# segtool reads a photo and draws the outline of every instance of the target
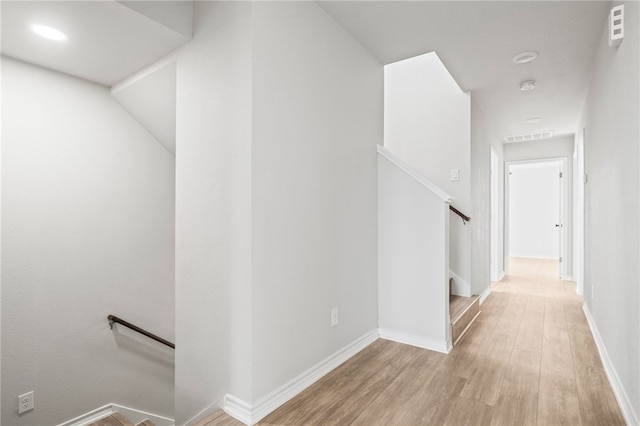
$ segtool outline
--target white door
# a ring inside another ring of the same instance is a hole
[[[562,179],[564,168],[563,161],[557,160],[518,162],[509,163],[507,168],[508,176],[508,244],[509,256],[516,257],[551,259],[560,260],[559,276],[563,276],[562,260],[564,249],[564,235],[563,212],[564,197]]]

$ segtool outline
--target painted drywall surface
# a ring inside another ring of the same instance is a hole
[[[3,144],[2,183],[2,398],[2,425],[57,424],[112,402],[169,417],[173,417],[173,350],[118,326],[110,331],[106,317],[112,313],[166,338],[174,340],[174,232],[174,158],[114,101],[105,87],[5,58],[2,65],[2,140]],[[37,408],[26,415],[17,416],[16,396],[34,390]]]
[[[167,1],[159,2],[137,1],[117,1],[121,4],[132,9],[164,26],[177,32],[189,39],[192,37],[193,31],[194,1]]]
[[[503,149],[505,162],[549,159],[554,158],[567,158],[567,166],[563,179],[566,179],[566,198],[565,203],[566,213],[564,226],[567,232],[566,243],[566,268],[567,278],[572,278],[573,272],[573,197],[571,196],[573,192],[573,158],[574,135],[568,135],[549,139],[530,142],[512,143],[504,144]],[[505,238],[509,239],[508,234]]]
[[[504,159],[506,162],[515,161],[540,160],[554,158],[561,158],[566,157],[570,159],[573,155],[574,135],[566,135],[553,138],[529,142],[507,143],[503,144]]]
[[[383,71],[382,65],[313,2],[256,3],[254,7],[252,192],[253,220],[253,403],[354,340],[377,327],[377,233],[376,146],[382,143]],[[330,310],[339,307],[339,326],[331,327]]]
[[[2,201],[2,174],[0,170],[0,380],[1,382],[2,362],[2,341],[1,337],[2,331],[2,305],[1,301],[2,287],[2,243],[1,245],[2,237]],[[2,387],[0,383],[0,422],[2,418]],[[2,72],[2,56],[0,56],[0,88],[1,90]],[[0,164],[2,164],[2,146],[1,131],[0,134]],[[3,103],[0,99],[0,119],[2,116],[2,107]],[[1,22],[2,9],[0,6],[0,20]]]
[[[454,204],[464,211],[470,211],[470,95],[460,89],[435,53],[430,53],[384,66],[385,86],[384,144],[387,149],[419,171],[428,179],[454,197]],[[460,169],[460,180],[456,182],[450,180],[450,169]]]
[[[242,2],[195,2],[195,37],[177,56],[176,198],[176,424],[183,424],[229,393],[248,399],[250,395],[251,315],[251,198],[251,4]]]
[[[640,114],[640,63],[639,55],[640,49],[640,3],[629,1],[625,4],[625,38],[619,47],[608,47],[606,29],[597,52],[591,83],[584,109],[586,172],[588,176],[586,187],[586,229],[585,300],[589,307],[613,365],[635,412],[636,419],[640,418],[640,314],[638,307],[640,288],[638,284],[640,251],[639,246],[640,218],[640,174],[639,170],[640,132],[638,121]]]
[[[466,225],[471,227],[471,290],[473,294],[480,294],[488,288],[490,282],[491,248],[491,148],[495,149],[500,167],[497,170],[499,182],[503,182],[503,174],[502,159],[503,153],[502,144],[496,133],[494,127],[472,95],[471,104],[471,214],[472,220]],[[499,215],[497,219],[498,258],[497,258],[499,272],[504,271],[503,252],[503,216]],[[500,191],[498,195],[500,212],[504,211],[503,185],[500,185]]]
[[[176,116],[176,66],[175,61],[170,61],[147,72],[112,87],[111,94],[122,106],[170,152],[175,156]]]
[[[509,251],[511,256],[547,259],[553,259],[557,260],[560,255],[559,238],[559,229],[555,225],[559,223],[560,205],[560,182],[559,178],[560,166],[558,162],[544,162],[531,164],[513,165],[509,168]]]
[[[385,89],[384,110],[384,147],[414,168],[439,187],[454,197],[453,205],[467,215],[471,215],[470,191],[471,187],[470,164],[470,142],[471,110],[469,94],[462,91],[434,52],[384,66]],[[457,222],[453,213],[451,217],[450,269],[467,284],[461,295],[470,296],[471,266],[471,228]],[[459,169],[459,181],[450,181],[450,169]]]
[[[448,337],[448,271],[447,258],[449,206],[444,200],[428,189],[386,158],[378,157],[378,207],[379,325],[382,329],[438,342],[446,348]]]

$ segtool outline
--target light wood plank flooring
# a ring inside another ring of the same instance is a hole
[[[121,414],[116,412],[107,417],[90,424],[89,426],[134,426],[134,424]]]
[[[605,374],[581,307],[581,299],[575,293],[575,284],[557,280],[557,263],[524,259],[512,259],[509,277],[499,283],[492,283],[492,293],[482,306],[482,314],[449,355],[425,350],[380,339],[265,418],[260,425],[568,425],[623,425],[624,421]],[[200,426],[241,425],[223,412]]]

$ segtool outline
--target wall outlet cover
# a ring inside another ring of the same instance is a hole
[[[18,415],[34,409],[34,391],[29,392],[18,396]]]

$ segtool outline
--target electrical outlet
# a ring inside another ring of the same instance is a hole
[[[18,415],[34,409],[34,391],[29,392],[22,395],[18,396]]]
[[[334,327],[338,325],[339,321],[339,316],[338,307],[334,307],[331,311],[331,326]]]

